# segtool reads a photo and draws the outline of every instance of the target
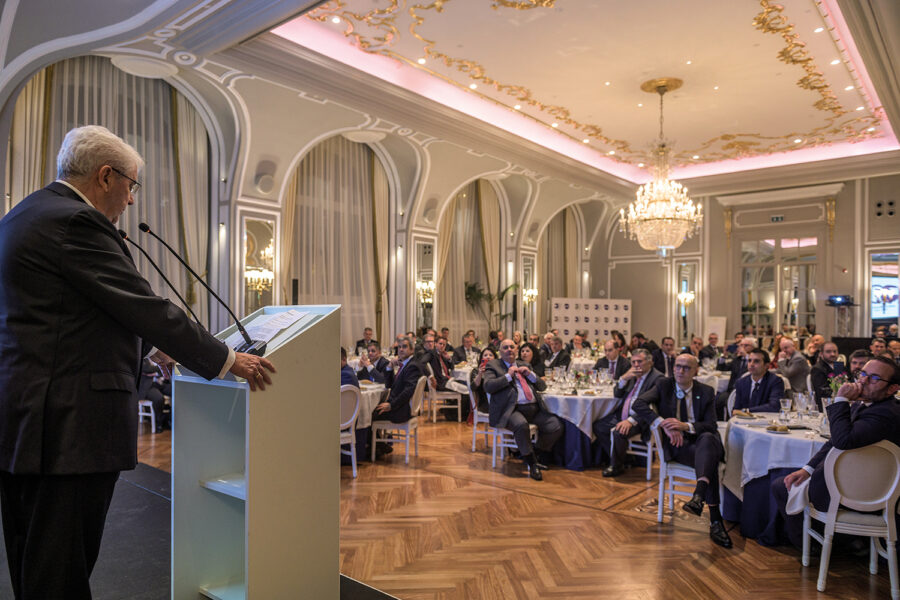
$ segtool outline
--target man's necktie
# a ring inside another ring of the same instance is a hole
[[[858,417],[860,412],[865,408],[865,404],[861,401],[854,401],[851,406],[851,415],[850,413],[851,422],[856,420]]]
[[[610,361],[609,364],[608,372],[611,378],[612,376],[613,378],[615,371],[615,361]]]
[[[442,357],[439,357],[439,361],[441,365],[442,369],[442,372],[445,378],[449,378],[449,374],[447,366],[445,362]]]
[[[754,381],[752,384],[752,388],[750,398],[750,406],[758,406],[759,404],[758,399],[758,395],[760,386],[759,382]]]
[[[674,357],[670,356],[666,356],[666,377],[673,377],[673,369]]]
[[[676,397],[678,401],[677,406],[676,419],[682,422],[682,416],[684,415],[686,419],[687,411],[685,396],[685,392],[676,386]]]
[[[624,420],[628,418],[630,414],[630,408],[633,400],[638,390],[641,380],[637,379],[634,386],[627,396],[622,408],[620,420]]]

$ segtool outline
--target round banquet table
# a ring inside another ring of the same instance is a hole
[[[556,461],[569,469],[580,471],[599,463],[592,450],[593,433],[592,422],[606,415],[615,407],[617,399],[613,397],[611,386],[596,389],[595,395],[585,395],[582,391],[577,395],[544,392],[543,399],[550,412],[560,417],[564,426],[564,432],[562,438],[555,448]]]
[[[718,393],[726,391],[730,377],[730,373],[726,373],[718,371],[707,372],[701,371],[694,379],[699,382],[710,386]]]
[[[762,544],[775,545],[780,535],[776,527],[777,508],[770,490],[771,481],[804,466],[827,440],[816,433],[814,437],[808,437],[808,429],[792,429],[787,435],[768,432],[765,428],[768,422],[777,417],[777,413],[761,413],[763,418],[755,420],[743,420],[735,417],[728,422],[726,432],[726,461],[723,479],[724,494],[722,512],[727,520],[740,522],[742,536],[757,539]]]
[[[453,379],[465,383],[469,380],[469,376],[473,368],[474,367],[468,366],[462,367],[454,367],[451,375]]]
[[[589,357],[572,357],[569,368],[571,370],[583,372],[587,372],[593,369],[597,360]]]

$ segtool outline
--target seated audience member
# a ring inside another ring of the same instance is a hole
[[[803,514],[787,515],[785,511],[790,488],[810,479],[808,494],[809,502],[819,511],[828,511],[831,497],[825,482],[824,469],[825,458],[832,448],[844,450],[859,448],[885,440],[900,446],[900,405],[892,398],[900,387],[900,367],[883,357],[876,356],[865,364],[864,369],[859,373],[857,382],[843,384],[839,389],[834,402],[826,408],[831,430],[831,437],[804,467],[772,482],[771,487],[779,512],[785,523],[785,531],[790,542],[797,547],[801,548]]]
[[[386,358],[382,356],[381,348],[377,341],[369,342],[367,353],[360,355],[359,368],[356,373],[357,379],[371,381],[377,383],[385,383],[386,379],[386,370],[389,362]]]
[[[454,352],[454,348],[450,342],[450,330],[446,327],[442,327],[440,333],[440,337],[444,339],[446,343],[446,350],[452,354]]]
[[[341,349],[341,385],[352,385],[358,388],[359,386],[359,382],[353,369],[347,363],[347,350],[342,346]]]
[[[764,349],[768,351],[773,357],[777,358],[777,355],[780,351],[780,345],[783,338],[784,340],[784,334],[778,332],[773,338],[770,347]],[[777,368],[777,362],[776,362],[769,368]]]
[[[732,542],[724,526],[719,508],[718,466],[724,455],[724,449],[718,433],[715,410],[715,391],[707,385],[694,381],[699,366],[696,358],[690,355],[683,354],[676,357],[674,378],[663,378],[651,389],[641,394],[634,404],[634,410],[640,421],[660,429],[663,448],[662,453],[667,461],[675,461],[695,468],[697,483],[691,499],[682,506],[684,510],[698,516],[702,513],[704,502],[708,505],[710,524],[709,534],[714,543],[726,548],[732,547]]]
[[[729,417],[725,414],[727,406],[727,401],[731,391],[734,390],[736,383],[748,370],[748,358],[750,350],[756,347],[757,340],[753,337],[746,336],[742,336],[735,355],[732,359],[729,365],[730,375],[729,381],[726,391],[717,394],[716,403],[716,414],[725,420]]]
[[[631,368],[619,378],[613,392],[617,400],[614,410],[591,425],[598,444],[604,455],[601,462],[608,458],[609,465],[602,473],[604,477],[616,477],[624,472],[629,437],[639,433],[645,439],[650,436],[648,424],[639,421],[634,409],[634,401],[643,393],[651,389],[664,378],[660,372],[653,368],[650,353],[644,349],[639,348],[631,355]]]
[[[455,364],[472,360],[480,353],[480,349],[474,346],[474,335],[467,334],[463,337],[462,344],[453,351],[452,359]]]
[[[733,343],[728,345],[725,350],[727,354],[735,354],[741,341],[743,337],[743,333],[739,332],[735,334],[735,338]]]
[[[541,337],[537,334],[529,334],[527,337],[527,341],[532,344],[539,349],[541,345]]]
[[[547,332],[543,337],[543,343],[538,347],[541,353],[544,360],[546,360],[550,357],[552,353],[551,346],[551,342],[554,335],[552,332]]]
[[[472,391],[475,396],[475,400],[478,411],[485,413],[489,413],[489,402],[483,386],[484,380],[484,373],[489,362],[498,358],[497,354],[489,347],[481,351],[479,359],[479,366],[470,372],[470,379]]]
[[[611,331],[611,335],[618,347],[620,356],[626,358],[630,358],[630,349],[627,343],[623,334],[616,330]]]
[[[869,349],[871,353],[875,356],[881,355],[885,352],[887,348],[885,339],[881,337],[875,337],[871,341]]]
[[[545,360],[545,368],[551,370],[557,367],[563,367],[568,369],[571,361],[571,358],[568,352],[564,349],[562,339],[558,336],[553,336],[550,341],[550,355]]]
[[[718,345],[719,338],[717,333],[710,333],[708,336],[708,344],[700,350],[698,357],[701,361],[705,359],[715,359],[718,355],[722,353],[722,349]]]
[[[585,341],[583,333],[580,331],[576,331],[573,336],[573,338],[570,342],[566,344],[566,350],[571,354],[576,351],[581,352],[586,349],[590,350],[590,344]]]
[[[628,371],[631,366],[629,360],[620,356],[618,348],[614,340],[607,340],[604,344],[604,350],[605,356],[601,357],[594,365],[594,370],[601,371],[606,371],[611,379],[618,381],[622,375]]]
[[[357,355],[364,355],[368,351],[368,347],[371,342],[376,342],[378,341],[373,339],[373,329],[370,327],[364,327],[364,334],[362,339],[356,341],[356,343],[354,347]]]
[[[670,377],[674,375],[674,370],[673,370],[675,358],[677,354],[675,346],[675,341],[672,337],[666,336],[661,339],[661,347],[652,352],[654,368],[666,377]]]
[[[155,427],[154,434],[162,433],[166,429],[171,429],[171,413],[164,412],[165,404],[165,396],[171,397],[171,382],[162,376],[157,365],[146,358],[143,361],[137,396],[139,400],[147,400],[151,401],[154,413]]]
[[[888,330],[887,339],[898,339],[898,324],[894,323],[889,326]]]
[[[452,359],[446,349],[446,341],[442,337],[433,342],[434,347],[426,352],[421,359],[424,367],[426,363],[431,366],[434,378],[432,384],[437,391],[453,391],[464,395],[468,393],[466,386],[462,383],[454,380],[452,377],[453,366]],[[431,334],[427,334],[426,340],[431,337]]]
[[[512,338],[518,349],[525,341],[521,331],[517,330],[513,332]]]
[[[427,357],[423,359],[423,355],[434,350],[437,337],[435,330],[422,327],[423,331],[414,348],[414,357],[418,360],[427,362]]]
[[[484,389],[490,396],[490,426],[505,428],[512,432],[521,458],[528,468],[530,477],[538,481],[542,480],[541,466],[532,446],[529,423],[535,423],[538,428],[537,449],[548,454],[563,432],[563,426],[558,417],[550,413],[539,393],[547,387],[544,381],[533,372],[528,365],[516,359],[517,348],[511,339],[505,339],[500,344],[500,357],[488,363],[484,375]]]
[[[778,412],[780,408],[780,400],[785,396],[784,383],[781,378],[768,370],[770,359],[768,353],[760,348],[755,348],[748,353],[748,376],[739,378],[735,386],[735,401],[733,406],[732,415],[737,411],[742,410],[753,412]]]
[[[698,336],[692,336],[690,344],[681,350],[680,354],[690,354],[696,357],[699,362],[700,357],[699,355],[701,350],[703,349],[703,343],[702,339]]]
[[[867,349],[859,349],[852,352],[848,360],[849,361],[848,372],[848,381],[853,382],[857,380],[858,374],[869,360],[873,358],[873,356]]]
[[[543,377],[545,374],[545,367],[539,351],[533,344],[527,342],[519,346],[518,359],[523,362],[527,363],[531,369],[539,377]]]
[[[630,349],[632,353],[635,349],[642,348],[646,349],[651,353],[659,347],[653,340],[648,340],[642,332],[636,332],[632,336]]]
[[[826,342],[822,344],[818,353],[819,358],[810,370],[810,380],[817,405],[822,409],[823,405],[822,399],[826,397],[831,397],[832,391],[828,381],[830,375],[838,375],[845,372],[845,367],[842,363],[837,361],[838,355],[838,348],[836,344],[832,342]]]
[[[888,350],[891,354],[896,362],[900,365],[900,340],[895,339],[891,339],[888,343]]]
[[[408,338],[404,337],[398,344],[396,357],[391,360],[390,364],[386,370],[387,378],[386,384],[390,388],[390,392],[385,400],[377,405],[373,411],[373,420],[388,420],[395,423],[405,422],[412,417],[409,404],[420,377],[425,376],[426,372],[421,364],[413,359],[414,351],[412,341]]]
[[[811,336],[807,342],[803,352],[803,354],[807,357],[808,361],[811,365],[815,365],[818,360],[820,352],[825,341],[824,336],[817,334]]]
[[[499,345],[501,341],[499,337],[498,331],[492,329],[489,333],[489,337],[488,346],[496,351],[499,349]]]
[[[403,334],[398,334],[390,348],[390,353],[395,356],[397,348],[400,341],[407,338],[407,335]]]
[[[810,367],[809,363],[804,355],[797,351],[794,341],[788,338],[784,338],[781,343],[780,350],[777,362],[777,371],[788,379],[790,383],[792,391],[796,393],[803,393],[807,391],[807,385],[806,378],[809,373]]]

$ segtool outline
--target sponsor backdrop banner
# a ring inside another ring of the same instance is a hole
[[[587,330],[590,343],[610,339],[610,331],[617,330],[625,336],[626,340],[630,340],[632,328],[631,299],[551,298],[551,328],[558,328],[561,338],[566,342],[571,339],[576,330]]]

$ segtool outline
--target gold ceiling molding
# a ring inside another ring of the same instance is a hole
[[[526,86],[500,82],[489,75],[485,66],[476,60],[453,57],[437,49],[437,42],[426,38],[417,30],[425,24],[426,13],[441,14],[452,0],[435,0],[430,3],[416,3],[397,0],[380,0],[384,8],[374,8],[364,13],[347,10],[347,0],[333,0],[307,13],[307,18],[324,23],[338,16],[344,25],[344,35],[363,51],[393,58],[509,110],[515,110],[510,104],[519,104],[523,109],[516,112],[548,128],[550,123],[523,110],[528,107],[553,119],[559,126],[554,131],[576,141],[588,138],[603,146],[596,149],[615,161],[628,164],[653,163],[650,147],[643,151],[633,151],[628,141],[606,137],[601,126],[577,121],[567,107],[540,102]],[[758,0],[763,9],[751,22],[758,30],[783,36],[786,45],[777,55],[782,62],[802,67],[806,74],[796,83],[799,87],[820,94],[813,107],[827,113],[825,124],[808,131],[769,137],[760,133],[725,133],[703,142],[697,147],[672,153],[673,165],[678,166],[741,158],[826,145],[840,141],[860,141],[882,135],[867,129],[880,125],[880,119],[872,114],[856,116],[842,107],[784,13],[784,8],[767,0]],[[515,102],[507,103],[485,94],[417,62],[418,57],[425,57],[465,75],[469,80],[497,91]],[[403,56],[392,48],[402,32],[398,20],[406,12],[412,21],[408,28],[409,34],[424,45],[422,53],[414,57]],[[555,0],[493,0],[491,9],[509,8],[520,10],[553,7]],[[360,23],[371,29],[373,33],[361,32]],[[607,150],[615,150],[615,155],[609,155]],[[800,137],[803,143],[794,143]]]

